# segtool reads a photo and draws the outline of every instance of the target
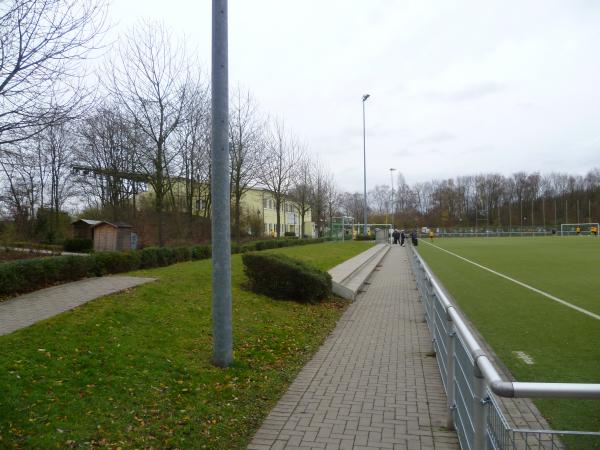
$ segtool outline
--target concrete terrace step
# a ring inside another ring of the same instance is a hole
[[[332,284],[333,292],[343,298],[354,301],[360,288],[386,254],[390,247],[388,244],[377,244],[364,252],[352,258],[333,268],[328,271],[332,278]]]

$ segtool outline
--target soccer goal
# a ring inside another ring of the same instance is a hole
[[[572,223],[570,224],[561,224],[561,236],[587,235],[592,235],[597,236],[599,231],[600,223]]]

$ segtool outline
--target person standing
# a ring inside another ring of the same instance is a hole
[[[395,228],[392,234],[393,240],[393,244],[398,244],[398,240],[400,236],[398,230],[396,229]]]
[[[403,246],[406,238],[406,234],[405,234],[404,230],[401,230],[400,235],[400,245]]]

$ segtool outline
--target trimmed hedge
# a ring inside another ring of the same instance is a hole
[[[100,276],[142,269],[161,267],[184,261],[208,259],[212,253],[210,245],[198,245],[191,247],[148,247],[138,251],[130,252],[101,252],[93,253],[88,256],[59,256],[27,259],[0,263],[0,296],[6,296],[40,289],[55,284],[77,280],[90,276]],[[249,242],[240,246],[232,244],[232,253],[245,253],[259,250],[323,242],[323,238],[309,240],[270,240]]]
[[[71,239],[66,239],[63,244],[64,251],[71,252],[90,252],[93,247],[93,242],[91,239],[83,238],[75,238]]]
[[[313,267],[303,262],[281,254],[269,253],[264,254],[254,253],[244,253],[242,257],[245,272],[249,280],[251,289],[257,292],[279,299],[290,299],[302,302],[314,303],[329,298],[332,292],[332,284],[331,277],[328,273]]]

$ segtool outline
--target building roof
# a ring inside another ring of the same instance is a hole
[[[78,222],[82,222],[93,227],[101,223],[103,221],[84,219],[79,219],[71,223],[74,224]]]
[[[115,228],[133,228],[133,226],[123,222],[116,222],[112,223],[107,221],[92,220],[86,219],[79,219],[71,223],[74,224],[80,222],[82,222],[88,225],[93,228],[97,227],[97,226],[105,224],[111,226]]]
[[[133,228],[133,226],[123,222],[117,222],[113,223],[106,221],[101,221],[96,225],[94,226],[106,225],[113,226],[111,227],[118,228]]]

